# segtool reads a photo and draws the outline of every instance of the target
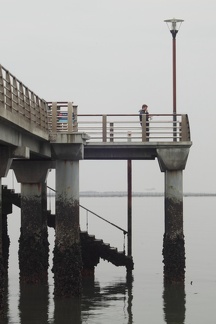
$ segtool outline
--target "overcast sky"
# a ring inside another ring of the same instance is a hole
[[[72,101],[78,105],[78,113],[137,113],[143,103],[148,103],[150,113],[172,113],[172,36],[163,20],[175,17],[185,20],[177,36],[177,113],[188,113],[191,129],[191,135],[193,143],[184,175],[184,191],[216,191],[216,144],[216,126],[215,96],[216,78],[216,21],[215,17],[216,7],[216,0],[71,0],[0,0],[1,8],[0,30],[1,64],[40,97],[48,101]],[[126,190],[127,161],[80,161],[80,190]],[[164,176],[160,171],[157,161],[133,161],[133,191],[157,190],[164,190]]]

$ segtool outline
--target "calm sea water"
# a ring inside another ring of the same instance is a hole
[[[186,250],[186,272],[185,285],[164,287],[163,278],[162,250],[164,226],[164,202],[162,197],[133,198],[133,255],[135,266],[133,273],[133,278],[127,278],[125,269],[116,267],[102,260],[95,270],[95,279],[84,281],[83,296],[79,299],[53,300],[53,280],[51,270],[49,274],[49,285],[44,287],[19,286],[18,256],[18,245],[20,222],[20,212],[18,208],[14,208],[13,214],[9,215],[9,233],[11,241],[9,265],[8,296],[8,310],[5,320],[1,319],[0,323],[43,324],[67,324],[71,323],[76,324],[86,323],[93,324],[144,324],[159,324],[166,323],[191,324],[216,323],[215,303],[216,299],[216,255],[215,251],[216,241],[216,202],[215,198],[199,197],[184,197],[184,227]],[[81,198],[80,203],[105,218],[126,229],[127,225],[127,198]],[[88,214],[88,232],[122,250],[124,245],[123,235],[116,229],[93,216]],[[87,215],[85,211],[81,211],[81,226],[85,231]],[[50,228],[49,233],[50,248],[52,252],[54,239],[54,231]],[[48,203],[53,209],[53,199]],[[50,254],[50,268],[52,265],[52,254]]]

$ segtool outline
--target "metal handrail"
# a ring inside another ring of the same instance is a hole
[[[95,213],[87,208],[81,205],[79,205],[80,207],[94,215],[99,218],[106,222],[115,227],[123,232],[123,234],[127,234],[129,232],[127,231],[115,224],[109,221]]]
[[[80,207],[87,211],[88,212],[89,212],[97,217],[113,226],[122,231],[124,235],[128,233],[126,230],[115,224],[111,222],[99,215],[87,208],[79,204],[79,208]],[[54,192],[56,192],[56,190],[48,186],[46,187]]]

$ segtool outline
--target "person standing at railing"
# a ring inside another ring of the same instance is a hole
[[[142,127],[142,115],[145,114],[146,116],[146,138],[148,142],[149,139],[149,121],[150,119],[148,110],[148,106],[145,104],[143,104],[141,109],[139,111],[140,124]]]

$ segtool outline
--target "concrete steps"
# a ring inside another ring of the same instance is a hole
[[[83,259],[87,266],[91,268],[96,266],[99,263],[100,259],[106,260],[110,262],[116,266],[125,266],[128,270],[132,270],[134,265],[132,258],[128,256],[122,251],[118,251],[117,248],[111,247],[110,244],[106,243],[101,239],[97,239],[94,235],[87,234],[89,233],[80,231],[80,236],[82,251]],[[12,189],[8,189],[7,186],[2,186],[2,190],[3,212],[4,214],[8,214],[12,213],[12,206],[13,204],[20,208],[21,204],[21,195],[17,193]],[[48,227],[55,228],[55,215],[48,210],[47,213],[47,223]]]
[[[106,261],[110,262],[116,266],[125,266],[128,270],[132,270],[134,266],[132,258],[128,256],[122,251],[118,251],[118,249],[110,246],[110,244],[104,243],[102,239],[96,239],[94,235],[90,235],[86,232],[81,232],[80,235],[82,247],[82,251],[83,250],[87,249],[88,253],[92,253],[93,250],[94,255],[97,255],[99,259],[108,260]]]

